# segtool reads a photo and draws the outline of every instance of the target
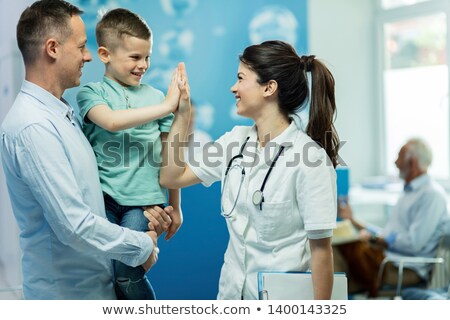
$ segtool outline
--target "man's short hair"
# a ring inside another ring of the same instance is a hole
[[[124,8],[119,8],[108,11],[101,19],[96,26],[96,38],[98,46],[103,46],[113,51],[120,43],[124,36],[130,36],[145,40],[151,40],[152,33],[150,28],[142,17]]]
[[[41,49],[47,39],[54,36],[58,41],[63,42],[72,34],[72,29],[70,23],[70,18],[75,15],[80,15],[84,12],[77,7],[65,1],[59,0],[42,0],[35,2],[24,10],[20,17],[16,30],[16,34],[18,45],[26,65],[34,63],[41,53]]]
[[[420,138],[413,138],[408,140],[407,145],[407,149],[405,157],[407,159],[413,158],[417,159],[418,163],[420,169],[426,171],[432,162],[432,152],[430,147],[426,141]]]

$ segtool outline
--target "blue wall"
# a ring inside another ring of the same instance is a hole
[[[141,15],[148,23],[154,34],[154,42],[150,70],[143,82],[149,83],[165,92],[168,85],[168,77],[179,61],[184,61],[188,70],[192,97],[197,106],[196,128],[208,133],[212,138],[216,139],[237,124],[251,124],[247,119],[238,119],[235,114],[235,100],[229,89],[235,83],[238,64],[238,56],[245,47],[253,43],[271,39],[278,39],[290,41],[301,55],[307,52],[307,0],[225,0],[151,0],[119,0],[113,1],[99,0],[93,1],[79,0],[71,2],[81,7],[85,12],[83,17],[86,23],[88,36],[88,47],[94,58],[83,70],[82,84],[92,81],[100,81],[105,69],[96,56],[95,27],[98,11],[118,7],[125,7]],[[210,189],[199,185],[184,189],[182,193],[182,205],[185,221],[177,235],[167,243],[161,236],[159,243],[161,250],[158,263],[149,274],[159,299],[216,299],[219,273],[228,239],[226,225],[220,214],[220,184],[214,184]],[[76,108],[75,96],[77,88],[66,91],[66,98]]]

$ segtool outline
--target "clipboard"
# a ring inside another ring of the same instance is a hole
[[[312,277],[310,272],[258,272],[258,284],[259,300],[314,300]],[[346,274],[342,272],[336,272],[334,275],[334,284],[331,299],[334,300],[348,300],[348,291]]]

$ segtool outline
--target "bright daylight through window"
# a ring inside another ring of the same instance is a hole
[[[425,15],[413,14],[405,18],[386,20],[382,22],[383,37],[384,67],[382,72],[385,131],[385,157],[387,174],[396,175],[397,171],[394,163],[400,146],[409,138],[419,136],[427,140],[431,146],[434,154],[433,164],[430,169],[430,173],[438,179],[449,180],[449,127],[448,94],[447,39],[447,13],[442,10]],[[383,4],[390,3],[400,3],[405,4],[424,1],[393,1],[383,0]],[[407,13],[408,7],[404,7]]]

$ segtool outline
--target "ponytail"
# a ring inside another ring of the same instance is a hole
[[[322,147],[324,148],[334,167],[338,165],[338,148],[340,141],[333,123],[336,110],[335,95],[334,90],[335,84],[333,76],[326,66],[319,61],[313,56],[302,56],[300,59],[301,68],[306,72],[311,72],[312,86],[310,101],[310,107],[309,120],[306,129],[307,135]]]

